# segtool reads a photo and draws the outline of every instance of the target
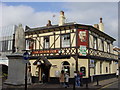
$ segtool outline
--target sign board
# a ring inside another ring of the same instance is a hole
[[[54,53],[58,53],[58,50],[42,50],[40,51],[33,51],[32,54],[45,54]]]
[[[80,49],[79,47],[80,52],[80,56],[86,56],[86,51],[87,53],[86,46],[80,45]]]
[[[90,67],[94,67],[95,65],[95,64],[94,60],[90,60]]]
[[[78,41],[77,46],[78,46],[82,45],[87,47],[88,45],[88,30],[80,29],[78,29]]]

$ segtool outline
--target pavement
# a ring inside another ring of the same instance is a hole
[[[41,83],[34,83],[30,85],[28,85],[28,90],[48,90],[52,89],[53,90],[53,89],[57,90],[61,89],[59,90],[63,89],[62,90],[70,89],[68,90],[74,90],[83,89],[81,90],[86,89],[92,89],[90,90],[96,89],[94,90],[99,89],[109,84],[116,82],[120,79],[120,76],[118,80],[118,78],[113,78],[100,81],[98,82],[100,83],[94,82],[88,83],[88,87],[85,83],[82,87],[74,87],[73,83],[72,85],[71,83],[68,88],[61,87],[60,84],[56,84],[44,83],[45,84]],[[7,85],[3,85],[3,89],[1,90],[24,90],[24,86],[15,86]]]

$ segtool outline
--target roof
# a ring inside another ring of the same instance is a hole
[[[52,65],[48,60],[48,59],[42,56],[38,58],[33,64],[33,65],[37,65],[37,62],[41,61],[42,59],[44,63],[45,64],[51,66]]]
[[[30,28],[27,26],[28,27],[25,31],[25,33],[31,33],[41,31],[53,29],[60,28],[62,28],[65,27],[63,28],[68,27],[75,26],[73,27],[79,26],[83,28],[85,27],[85,29],[92,31],[108,39],[112,41],[116,41],[117,40],[107,34],[99,30],[91,25],[78,24],[74,22],[70,22],[72,23],[65,23],[65,24],[61,26],[57,25],[47,26],[34,28]]]

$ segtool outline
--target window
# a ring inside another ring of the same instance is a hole
[[[31,48],[29,48],[30,44],[29,46],[29,40],[26,40],[26,50]]]
[[[108,67],[106,67],[106,73],[108,73]]]
[[[9,40],[8,43],[8,50],[12,50],[12,40]]]
[[[111,73],[111,62],[109,62],[109,73]]]
[[[67,35],[62,35],[62,47],[70,47],[70,34],[65,34]]]
[[[2,50],[3,52],[8,51],[8,40],[4,40],[6,41],[2,41]]]
[[[93,48],[96,49],[97,49],[97,37],[94,37],[93,35]]]
[[[102,74],[102,62],[100,62],[100,74]]]
[[[110,43],[107,43],[107,51],[109,54],[110,50]]]
[[[104,50],[104,41],[102,39],[101,42],[102,46],[101,47],[103,52]]]
[[[49,37],[44,37],[44,48],[47,49],[49,48]]]

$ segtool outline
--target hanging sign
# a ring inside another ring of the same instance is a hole
[[[78,43],[77,44],[78,46],[83,45],[87,47],[88,45],[88,30],[78,29]]]
[[[86,51],[87,53],[86,46],[80,45],[79,52],[80,50],[80,56],[86,56]]]

